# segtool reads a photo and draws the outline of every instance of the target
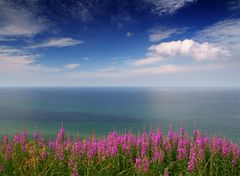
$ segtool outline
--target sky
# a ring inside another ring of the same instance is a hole
[[[190,86],[213,87],[240,87],[240,0],[130,0],[0,0],[0,87],[78,87],[85,86],[89,87],[108,86],[119,86],[123,87],[134,86],[186,87]]]

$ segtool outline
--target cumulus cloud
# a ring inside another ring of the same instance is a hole
[[[209,60],[214,60],[219,58],[220,57],[225,56],[225,57],[229,55],[229,54],[228,50],[224,48],[219,46],[215,46],[207,42],[201,43],[196,42],[192,40],[187,39],[185,40],[174,41],[168,42],[164,42],[157,45],[153,45],[147,49],[151,52],[157,55],[168,57],[173,57],[177,55],[180,55],[193,58],[200,62],[202,61]]]
[[[74,46],[82,43],[84,42],[80,40],[76,40],[71,38],[58,38],[54,39],[51,39],[44,42],[38,44],[34,44],[27,47],[28,48],[42,48],[51,47],[55,47],[62,48],[60,47]]]
[[[31,36],[35,35],[40,32],[44,31],[47,27],[46,23],[45,22],[42,18],[36,17],[35,14],[28,10],[24,8],[17,6],[13,4],[9,1],[1,0],[0,3],[0,17],[1,21],[0,26],[0,36]]]
[[[70,70],[73,70],[79,67],[80,67],[81,64],[65,64],[64,67]]]
[[[196,42],[192,40],[187,39],[185,40],[174,41],[168,42],[163,42],[159,44],[153,45],[148,48],[149,52],[147,54],[151,56],[139,60],[135,60],[132,65],[141,65],[152,64],[154,63],[163,61],[165,59],[175,57],[180,57],[180,56],[192,58],[196,60],[198,62],[206,61],[210,61],[214,60],[228,57],[230,55],[229,51],[225,48],[220,46],[216,46],[212,44],[207,42],[201,43]]]
[[[150,3],[152,5],[152,9],[153,13],[159,14],[160,15],[164,15],[173,14],[180,9],[187,5],[197,1],[198,0],[145,0],[145,2]]]

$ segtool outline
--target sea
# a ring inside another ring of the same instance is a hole
[[[156,87],[152,88],[146,87],[108,87],[56,88],[0,88],[0,136],[7,134],[12,135],[26,131],[31,136],[34,131],[38,131],[40,135],[44,135],[50,138],[54,138],[59,128],[64,127],[67,135],[78,137],[87,137],[91,135],[101,136],[105,135],[114,130],[121,132],[132,131],[136,133],[140,131],[159,128],[166,134],[169,128],[177,130],[182,126],[191,136],[193,129],[199,129],[204,135],[223,136],[231,140],[240,142],[240,88],[210,88]]]

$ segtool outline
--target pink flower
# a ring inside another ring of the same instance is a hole
[[[79,176],[78,172],[77,171],[72,173],[71,172],[71,176]]]
[[[143,172],[146,173],[149,171],[149,166],[150,164],[148,158],[145,156],[143,159],[142,163],[143,167]]]
[[[163,161],[163,157],[162,153],[159,149],[155,149],[153,155],[153,161]]]
[[[5,160],[8,160],[9,159],[11,154],[12,146],[11,144],[7,144],[6,149]]]
[[[17,132],[14,136],[14,139],[13,139],[15,143],[19,143],[20,141],[20,137]]]
[[[57,140],[59,143],[63,143],[63,142],[65,138],[65,132],[64,128],[60,128],[58,133],[57,136]]]
[[[164,171],[163,176],[169,176],[169,173],[167,167]]]
[[[33,139],[37,141],[38,140],[38,136],[39,136],[37,132],[34,132],[33,137],[35,138]]]
[[[174,135],[171,127],[168,132],[168,136],[169,140],[172,140],[173,139],[173,135]]]
[[[9,141],[9,136],[8,135],[4,135],[3,140],[5,144],[6,142],[6,145]]]
[[[184,128],[180,128],[180,136],[184,136]]]
[[[0,173],[2,173],[4,169],[4,168],[1,164],[0,166]]]
[[[41,157],[44,161],[45,160],[47,156],[47,151],[46,153],[45,151],[41,153]]]
[[[177,155],[177,159],[180,160],[184,158],[187,158],[187,143],[185,139],[180,139],[178,143],[178,147],[177,150],[178,154]]]
[[[200,138],[200,134],[199,130],[195,130],[193,131],[194,139],[195,141],[199,136]]]
[[[193,144],[191,144],[190,151],[190,155],[188,165],[188,171],[191,172],[194,170],[196,163],[196,159],[195,152]]]
[[[226,141],[224,141],[222,147],[222,155],[224,156],[228,154],[229,152],[228,142]]]
[[[138,172],[141,170],[142,160],[140,157],[137,157],[135,163],[136,168]]]

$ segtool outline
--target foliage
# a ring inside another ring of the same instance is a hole
[[[64,128],[60,128],[55,140],[51,140],[47,141],[44,137],[39,137],[37,133],[34,133],[33,138],[28,141],[26,131],[21,134],[16,134],[12,139],[6,134],[0,144],[0,175],[24,176],[65,175],[75,176],[82,175],[88,176],[92,175],[101,176],[108,176],[112,175],[116,176],[137,175],[144,176],[165,175],[180,175],[184,176],[197,175],[215,176],[240,175],[240,146],[220,137],[214,137],[202,136],[198,130],[194,130],[192,139],[189,135],[184,133],[184,129],[182,127],[179,132],[175,132],[170,129],[166,138],[160,130],[146,132],[135,134],[131,132],[127,133],[119,134],[115,131],[102,138],[97,138],[93,135],[92,137],[88,138],[73,140],[65,136]]]

